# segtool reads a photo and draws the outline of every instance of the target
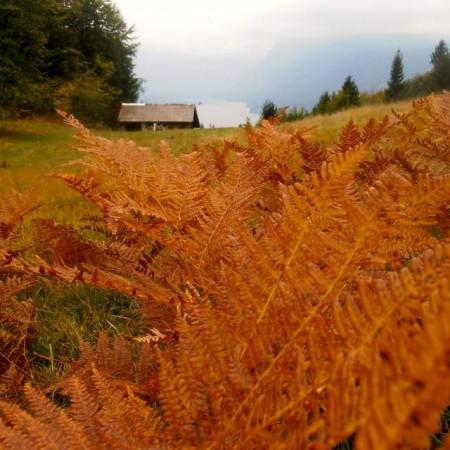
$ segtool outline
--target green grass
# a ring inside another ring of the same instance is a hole
[[[109,139],[132,139],[140,145],[150,147],[154,149],[157,148],[159,142],[163,140],[167,142],[171,148],[173,152],[177,154],[191,152],[193,144],[212,142],[217,140],[233,138],[242,134],[242,130],[235,128],[220,128],[218,129],[212,129],[172,130],[153,132],[154,131],[136,132],[112,131],[100,131],[97,133]]]
[[[67,224],[77,224],[81,217],[93,213],[93,209],[77,194],[68,189],[63,183],[46,175],[54,172],[76,170],[72,167],[63,167],[66,163],[80,156],[74,148],[73,130],[56,120],[31,119],[19,121],[0,121],[0,193],[13,189],[20,191],[32,191],[36,193],[42,206],[35,216],[46,217]],[[235,128],[226,129],[206,129],[133,132],[98,130],[94,130],[95,133],[113,140],[122,139],[132,139],[142,146],[149,147],[155,150],[162,139],[168,142],[173,152],[178,154],[191,151],[194,144],[234,138],[243,139],[243,130]],[[340,130],[350,119],[360,126],[371,118],[381,118],[394,108],[399,111],[405,111],[410,105],[409,101],[400,103],[375,105],[352,109],[331,115],[311,117],[301,121],[288,124],[282,127],[300,127],[311,128],[310,136],[323,144],[331,144]]]
[[[32,190],[39,199],[39,203],[43,205],[34,215],[51,219],[63,224],[77,224],[81,217],[92,214],[95,210],[83,200],[81,196],[67,188],[63,183],[48,176],[50,173],[72,171],[77,169],[63,166],[72,160],[79,158],[79,153],[74,149],[73,130],[56,120],[32,119],[19,121],[0,121],[0,193],[13,189],[23,192]],[[197,129],[195,130],[176,130],[157,132],[131,132],[94,130],[95,133],[110,139],[133,139],[140,145],[156,149],[161,140],[167,141],[174,153],[190,152],[194,144],[214,141],[239,135],[243,131],[236,129]]]
[[[68,285],[61,283],[54,283],[50,286],[43,284],[33,289],[30,295],[36,305],[36,323],[34,331],[34,338],[29,349],[29,354],[32,361],[34,381],[42,387],[47,387],[61,375],[79,355],[79,341],[84,340],[94,345],[99,332],[103,331],[128,338],[143,334],[143,328],[133,299],[120,294],[83,285]]]

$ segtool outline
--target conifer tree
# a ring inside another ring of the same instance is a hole
[[[132,102],[137,100],[142,82],[134,73],[134,58],[137,46],[134,36],[134,29],[126,24],[119,10],[111,0],[18,0],[1,0],[0,5],[0,107],[6,111],[50,112],[56,107],[75,114],[86,122],[113,122],[116,117],[117,109],[121,102]]]
[[[431,62],[433,66],[433,89],[438,90],[446,89],[450,88],[450,53],[447,44],[442,39],[435,48],[435,49],[431,56]]]
[[[314,106],[313,111],[312,109],[313,114],[325,114],[329,112],[329,107],[331,99],[330,95],[328,91],[325,91],[320,97],[318,103]]]
[[[41,69],[45,66],[47,54],[46,44],[47,38],[46,33],[51,21],[51,13],[55,6],[54,0],[43,0],[39,2],[31,0],[1,0],[0,5],[0,106],[18,110],[28,110],[32,108],[39,112],[44,112],[49,106],[44,84],[45,80]]]
[[[393,60],[391,67],[390,79],[388,83],[388,87],[385,92],[385,97],[387,101],[392,101],[400,99],[404,97],[406,84],[405,82],[403,61],[401,52],[398,50]]]
[[[360,99],[359,90],[356,83],[350,75],[345,79],[345,80],[341,89],[342,97],[339,107],[343,108],[351,106],[356,106],[360,105]]]
[[[276,116],[278,112],[278,109],[273,101],[267,100],[266,100],[263,105],[261,112],[261,119],[265,119],[266,120],[268,119]]]

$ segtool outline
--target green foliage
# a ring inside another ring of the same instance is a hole
[[[383,91],[372,93],[364,92],[360,93],[358,88],[351,76],[347,77],[341,89],[337,92],[330,93],[326,91],[321,95],[317,103],[311,111],[311,115],[322,114],[330,114],[353,106],[378,104],[384,101],[397,101],[403,99],[425,96],[433,92],[440,91],[444,89],[450,89],[450,52],[445,41],[441,40],[435,48],[431,56],[432,70],[423,74],[417,75],[409,79],[405,79],[403,60],[400,50],[398,50],[392,62],[390,77],[387,88]]]
[[[136,53],[137,45],[133,38],[134,30],[126,24],[116,6],[109,0],[45,0],[38,2],[31,0],[5,0],[0,6],[0,108],[16,112],[22,110],[33,112],[48,112],[63,105],[88,123],[112,122],[121,101],[136,101],[142,82],[135,76],[133,59]]]
[[[351,76],[348,76],[345,80],[340,91],[336,93],[334,92],[330,95],[327,91],[322,94],[312,111],[313,114],[324,114],[333,113],[353,106],[357,106],[361,105],[361,100],[359,90],[355,82]]]
[[[406,80],[405,85],[405,90],[406,92],[405,96],[410,98],[423,96],[427,95],[433,91],[433,71],[429,71],[424,74],[417,75],[410,79]]]
[[[338,109],[341,109],[352,106],[360,106],[360,97],[359,90],[355,82],[351,76],[348,76],[345,80],[340,92],[341,98],[338,103]]]
[[[308,116],[308,112],[305,108],[301,107],[300,108],[294,107],[288,109],[286,113],[282,116],[281,121],[282,122],[291,122],[301,120]]]
[[[437,45],[432,53],[430,61],[433,66],[432,70],[425,73],[417,75],[405,81],[403,86],[402,97],[392,97],[392,101],[399,98],[412,98],[425,96],[433,92],[438,92],[450,88],[450,53],[445,41],[441,40]],[[386,91],[386,98],[391,91],[391,85],[394,69],[397,73],[397,86],[398,80],[402,78],[398,76],[399,68],[394,68],[395,60],[394,58],[391,74],[391,80],[388,88]]]
[[[374,92],[361,92],[360,95],[361,105],[377,105],[382,104],[385,100],[385,92],[382,90]]]
[[[329,113],[333,113],[342,110],[347,109],[349,105],[348,104],[348,100],[346,95],[341,89],[340,91],[332,93],[329,104],[328,105],[328,111]]]
[[[48,89],[42,85],[44,78],[42,71],[47,57],[46,40],[46,30],[49,24],[53,0],[45,0],[38,2],[31,0],[3,0],[0,4],[0,106],[8,106],[17,110],[33,108],[39,112],[48,110]]]
[[[330,108],[331,98],[327,90],[320,96],[318,103],[315,106],[312,111],[313,114],[325,114],[330,112]]]
[[[84,64],[102,76],[105,72],[104,67],[105,63],[109,63],[111,67],[108,74],[107,80],[111,88],[118,90],[120,99],[124,101],[135,101],[138,96],[141,82],[133,73],[133,60],[137,47],[133,37],[134,31],[133,27],[128,27],[116,6],[109,0],[72,0],[66,9],[63,21],[68,34],[69,48],[82,53],[84,60]]]
[[[90,71],[81,76],[77,79],[66,83],[60,87],[58,94],[59,98],[56,99],[55,106],[66,111],[70,111],[84,122],[88,122],[100,124],[105,121],[112,123],[115,119],[114,115],[115,109],[110,106],[114,103],[116,98],[121,92],[117,89],[112,88],[105,77],[101,77]]]
[[[402,55],[399,49],[393,60],[391,68],[390,79],[388,83],[388,87],[385,92],[386,100],[389,101],[398,100],[404,97],[406,85],[405,82],[404,69]]]
[[[450,53],[447,44],[442,39],[435,48],[434,52],[431,56],[431,62],[433,66],[433,86],[434,90],[441,90],[450,88]]]
[[[278,108],[276,107],[275,103],[269,100],[266,100],[263,105],[262,108],[260,116],[261,118],[266,120],[276,116],[278,112]]]
[[[69,286],[62,284],[47,287],[41,286],[33,290],[32,297],[36,306],[36,322],[34,339],[30,351],[33,362],[35,378],[45,385],[55,380],[73,360],[79,357],[79,350],[80,340],[94,343],[96,336],[103,331],[129,338],[143,333],[142,323],[136,310],[135,300],[117,293],[80,285]]]

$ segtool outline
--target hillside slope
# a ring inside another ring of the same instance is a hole
[[[13,188],[19,191],[31,189],[37,192],[44,206],[40,213],[58,221],[72,223],[84,213],[91,212],[79,195],[71,191],[59,182],[44,175],[61,170],[61,166],[78,157],[77,153],[73,148],[72,131],[60,122],[40,119],[18,121],[0,121],[0,175],[1,181],[0,192]],[[209,141],[235,138],[242,139],[243,133],[240,128],[219,129],[175,130],[160,132],[127,132],[99,130],[95,133],[111,139],[133,139],[140,145],[156,148],[159,141],[166,140],[174,153],[183,153],[192,151],[193,145]],[[385,115],[390,115],[392,110],[405,111],[411,102],[405,102],[368,106],[343,111],[332,115],[311,117],[301,121],[288,124],[282,127],[292,127],[311,128],[311,134],[314,139],[324,144],[332,143],[340,129],[351,119],[359,126],[371,118],[381,118]],[[67,167],[63,170],[74,170]]]
[[[320,115],[309,117],[305,119],[285,126],[297,126],[307,128],[311,128],[311,134],[314,139],[319,142],[327,145],[332,143],[343,126],[351,120],[358,126],[365,124],[369,119],[382,119],[384,116],[393,117],[393,111],[404,112],[410,108],[412,101],[408,100],[400,102],[365,106],[354,108],[328,115]]]
[[[245,99],[256,111],[265,99],[269,98],[279,105],[295,105],[310,108],[316,103],[321,93],[326,90],[331,91],[339,89],[347,76],[352,75],[362,91],[376,91],[386,87],[389,76],[391,63],[397,49],[401,50],[404,58],[405,74],[407,78],[423,73],[431,69],[430,56],[439,39],[444,37],[402,36],[364,36],[356,38],[347,38],[329,42],[306,43],[295,41],[280,41],[258,66],[241,81],[241,98]]]

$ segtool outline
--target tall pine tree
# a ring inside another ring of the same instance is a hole
[[[431,62],[433,66],[433,86],[434,90],[441,90],[450,88],[450,53],[447,45],[445,41],[441,40],[436,47],[431,57]]]
[[[345,80],[342,86],[341,90],[338,94],[338,109],[343,109],[352,106],[357,106],[361,104],[359,90],[356,83],[350,75]]]
[[[278,109],[274,102],[269,100],[266,100],[263,105],[261,111],[260,118],[266,120],[275,117],[276,115],[277,117]]]
[[[403,61],[401,52],[398,50],[394,58],[391,66],[390,79],[388,83],[388,87],[385,92],[385,97],[387,101],[393,101],[398,100],[404,97],[405,93],[406,85],[405,81]]]
[[[51,100],[49,101],[50,90],[45,85],[46,78],[43,72],[48,54],[46,46],[47,42],[47,31],[51,21],[52,11],[55,5],[54,0],[44,0],[37,2],[33,0],[0,0],[0,106],[19,112],[25,110],[33,109],[38,112],[42,112],[51,108]]]
[[[51,111],[56,107],[67,110],[87,122],[114,122],[120,102],[137,100],[142,81],[134,74],[134,58],[137,47],[134,37],[134,30],[126,24],[119,11],[111,0],[15,0],[0,0],[0,109],[10,112],[28,110],[39,112]]]
[[[68,110],[84,121],[114,123],[121,102],[132,102],[138,99],[141,82],[134,74],[134,58],[137,47],[134,37],[134,29],[126,24],[116,6],[109,0],[65,0],[62,19],[62,28],[56,29],[56,37],[50,36],[53,57],[51,67],[57,73],[62,71],[66,73],[63,83],[58,91],[59,97],[58,101],[61,108]],[[64,42],[62,49],[59,42]]]
[[[314,107],[312,111],[313,114],[324,114],[329,113],[331,99],[330,95],[328,91],[325,91],[320,97],[318,102]]]

